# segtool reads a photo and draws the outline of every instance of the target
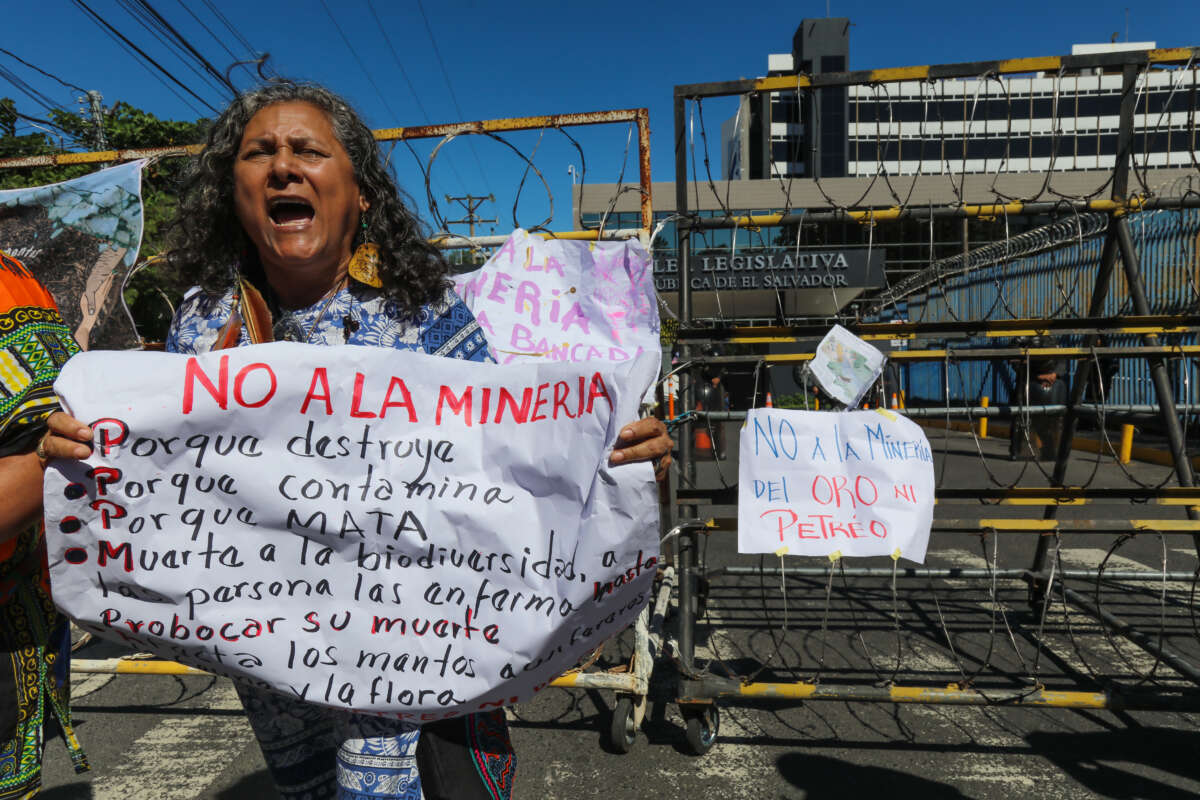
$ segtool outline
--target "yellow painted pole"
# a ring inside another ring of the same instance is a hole
[[[211,673],[175,662],[156,659],[140,659],[112,658],[110,659],[73,659],[70,664],[70,672],[86,674],[150,675],[210,675]]]
[[[988,420],[987,416],[982,416],[979,422],[979,437],[983,439],[987,438],[988,424]],[[981,406],[986,409],[989,404],[989,397],[984,395],[981,399]]]
[[[1132,443],[1133,439],[1134,427],[1131,423],[1122,425],[1122,433],[1120,447],[1119,460],[1121,464],[1128,464],[1131,459]]]

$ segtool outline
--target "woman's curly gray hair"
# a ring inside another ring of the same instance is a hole
[[[244,131],[251,119],[263,108],[280,103],[305,102],[326,112],[336,137],[349,156],[359,190],[370,205],[364,216],[366,228],[355,241],[373,241],[380,249],[382,292],[397,303],[405,316],[416,317],[422,305],[439,300],[447,285],[448,265],[440,252],[426,241],[419,221],[401,198],[400,191],[381,163],[378,146],[369,128],[343,98],[321,86],[278,79],[238,95],[211,126],[204,149],[193,162],[182,182],[169,262],[181,273],[214,293],[227,289],[231,282],[230,265],[236,265],[252,278],[261,277],[261,267],[255,250],[235,214],[233,167]]]

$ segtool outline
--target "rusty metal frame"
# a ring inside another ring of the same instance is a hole
[[[795,74],[744,80],[680,85],[675,88],[676,97],[698,98],[802,88],[824,88],[877,83],[978,77],[982,75],[1017,75],[1035,72],[1120,67],[1130,63],[1141,65],[1161,65],[1180,64],[1200,59],[1200,47],[1183,47],[1063,56],[1032,57],[935,65],[925,65],[813,75]]]
[[[420,126],[388,128],[374,131],[375,138],[379,141],[406,140],[476,134],[482,134],[627,122],[635,122],[638,132],[638,142],[641,227],[649,234],[653,224],[650,162],[649,113],[645,107],[613,110],[511,118]],[[594,238],[586,235],[577,235],[570,238]],[[558,238],[569,238],[561,234],[554,234]],[[589,230],[580,234],[592,234]]]
[[[653,223],[650,160],[650,134],[648,108],[624,109],[473,121],[431,125],[385,128],[372,131],[376,141],[393,141],[477,134],[488,134],[539,129],[630,122],[637,126],[641,225],[648,235]],[[84,164],[118,163],[144,158],[178,157],[199,154],[204,145],[195,145],[128,149],[16,157],[0,160],[0,170],[7,169]],[[551,235],[557,238],[594,239],[598,236],[592,231],[572,232]],[[455,244],[448,246],[460,246],[465,237],[453,237]]]

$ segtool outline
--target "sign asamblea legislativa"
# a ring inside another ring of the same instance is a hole
[[[650,356],[617,364],[557,363],[500,367],[371,348],[326,348],[280,342],[195,356],[93,351],[70,360],[55,386],[67,409],[96,428],[96,451],[87,461],[55,461],[45,480],[47,539],[55,600],[82,628],[163,656],[322,704],[425,721],[521,701],[632,620],[645,603],[657,562],[657,491],[648,464],[606,465],[620,425],[636,417],[638,401],[658,366]]]

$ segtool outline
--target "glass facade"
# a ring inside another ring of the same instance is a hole
[[[1110,169],[1116,162],[1121,95],[1121,75],[1073,75],[1069,76],[976,80],[949,80],[934,84],[911,82],[884,87],[856,86],[850,89],[848,126],[849,175],[873,176],[883,169],[893,175],[932,174],[948,172],[1033,172],[1051,170]],[[1192,167],[1198,141],[1196,129],[1198,69],[1151,71],[1138,78],[1132,152],[1136,164],[1155,167]]]

